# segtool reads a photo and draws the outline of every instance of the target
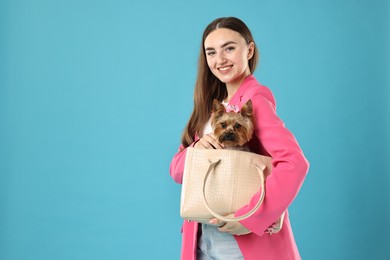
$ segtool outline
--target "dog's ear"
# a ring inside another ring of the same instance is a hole
[[[212,108],[212,112],[215,114],[219,115],[223,114],[226,110],[225,106],[219,101],[216,99],[213,100]]]
[[[252,117],[253,113],[252,105],[252,101],[249,99],[242,107],[240,111],[241,115],[245,117],[250,117],[248,118]]]

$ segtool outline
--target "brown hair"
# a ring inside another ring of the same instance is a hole
[[[198,73],[194,93],[194,108],[191,116],[184,130],[181,142],[184,147],[188,147],[194,140],[195,135],[199,135],[199,132],[202,131],[205,125],[209,119],[213,100],[217,98],[220,102],[227,97],[226,85],[213,75],[207,63],[204,46],[204,42],[207,36],[216,29],[225,28],[238,32],[245,39],[248,44],[252,42],[254,43],[254,40],[250,31],[244,22],[237,18],[233,17],[224,17],[216,19],[209,24],[204,31],[201,44],[198,65]],[[255,69],[258,61],[258,51],[255,44],[255,46],[253,55],[248,64],[252,74]]]

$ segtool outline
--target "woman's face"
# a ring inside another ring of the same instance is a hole
[[[242,36],[238,32],[224,28],[216,29],[207,36],[204,42],[205,53],[208,65],[213,74],[221,81],[225,83],[228,86],[234,86],[238,87],[245,78],[251,73],[247,62],[252,58],[254,50],[254,43],[252,42],[248,44]]]

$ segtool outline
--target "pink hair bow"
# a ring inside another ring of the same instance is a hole
[[[226,112],[233,112],[238,113],[240,110],[238,106],[234,105],[227,105],[226,108]]]

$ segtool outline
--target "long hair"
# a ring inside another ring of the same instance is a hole
[[[204,47],[204,43],[207,36],[216,29],[223,28],[230,29],[241,34],[248,44],[255,41],[249,29],[244,22],[237,18],[233,17],[223,17],[216,19],[209,24],[204,31],[200,48],[200,52],[198,62],[198,71],[194,93],[194,108],[191,116],[184,130],[181,141],[183,146],[187,147],[194,142],[194,137],[200,134],[210,117],[213,99],[217,99],[221,101],[227,97],[227,91],[225,83],[221,82],[218,78],[214,76],[208,66]],[[254,71],[257,65],[259,53],[255,44],[253,57],[248,62],[251,74]]]

